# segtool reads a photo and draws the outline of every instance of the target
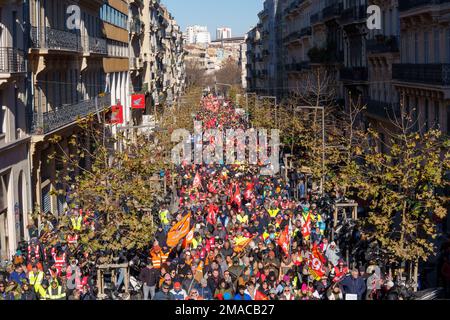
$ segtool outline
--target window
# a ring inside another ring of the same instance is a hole
[[[427,64],[429,63],[429,50],[430,46],[429,41],[429,32],[424,32],[424,63]]]
[[[436,63],[440,63],[440,41],[439,36],[440,38],[440,33],[438,29],[436,30],[434,30],[434,62]]]

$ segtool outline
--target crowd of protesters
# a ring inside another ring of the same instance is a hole
[[[176,168],[175,176],[177,193],[173,195],[176,209],[166,206],[159,208],[159,225],[149,252],[145,252],[147,265],[141,269],[137,277],[142,283],[142,299],[147,300],[365,300],[399,299],[399,292],[393,276],[376,260],[353,259],[350,266],[336,242],[331,239],[332,217],[320,200],[319,195],[308,189],[306,182],[298,179],[283,179],[281,175],[263,176],[258,173],[261,167],[269,164],[260,162],[256,165],[226,164],[195,165],[184,163]],[[0,275],[0,300],[96,300],[96,267],[99,262],[99,256],[80,247],[77,240],[78,231],[84,228],[97,228],[90,214],[74,208],[70,213],[71,229],[53,233],[59,223],[51,216],[42,218],[40,225],[25,248],[17,251],[11,262]],[[208,129],[246,128],[245,118],[236,112],[231,103],[208,95],[202,99],[203,110],[195,117]],[[64,237],[60,245],[54,247],[42,245],[48,241],[47,237]],[[119,274],[114,291],[123,289],[123,275]],[[449,282],[450,265],[448,258],[442,266]],[[126,253],[121,252],[118,259],[127,262]],[[357,235],[359,241],[365,241],[364,232]]]

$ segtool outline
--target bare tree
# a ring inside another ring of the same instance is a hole
[[[222,68],[216,72],[216,76],[217,82],[222,83],[224,83],[232,85],[241,85],[241,78],[242,72],[238,62],[230,57],[230,58],[225,61],[222,65]]]

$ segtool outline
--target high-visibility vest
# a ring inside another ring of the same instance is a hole
[[[47,295],[46,298],[48,298],[50,300],[56,300],[61,299],[65,297],[66,297],[66,293],[62,291],[62,287],[60,286],[58,286],[57,290],[57,294],[53,294],[53,288],[51,287],[49,287],[47,291]]]
[[[162,224],[167,225],[171,222],[168,219],[168,212],[169,214],[168,210],[165,210],[160,212],[160,219]]]
[[[165,253],[161,251],[161,263],[164,264],[167,260],[169,256],[170,252],[170,251],[166,253]]]
[[[39,283],[38,287],[39,288],[35,291],[39,294],[40,300],[46,300],[47,298],[47,292],[45,288],[41,285]]]
[[[247,215],[241,216],[242,215],[237,215],[236,217],[239,222],[242,223],[248,223],[248,217]]]
[[[277,216],[280,211],[280,209],[276,208],[278,209],[269,209],[268,212],[270,216],[271,217],[273,218]]]
[[[40,271],[39,270],[35,275],[33,271],[30,271],[28,276],[30,285],[33,286],[34,286],[35,292],[37,292],[43,280],[44,276],[44,272]]]
[[[77,219],[76,220],[73,216],[71,219],[73,230],[80,231],[81,231],[82,223],[82,217],[81,215],[77,217]]]
[[[159,269],[161,268],[161,264],[162,264],[161,260],[161,256],[159,252],[158,254],[152,252],[151,255],[152,263],[154,268]]]

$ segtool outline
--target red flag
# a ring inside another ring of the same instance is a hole
[[[206,221],[212,225],[215,225],[217,221],[217,216],[219,209],[220,208],[211,203],[207,208],[207,212],[208,212],[206,220],[208,220]]]
[[[308,238],[310,236],[311,232],[311,216],[312,215],[308,214],[307,218],[303,225],[301,229],[302,234],[304,238]]]
[[[312,254],[311,258],[308,262],[308,266],[310,270],[311,275],[317,280],[319,280],[324,276],[325,272],[323,269],[323,266],[326,261],[326,260],[323,256],[318,249],[317,245],[314,245],[312,250]]]
[[[241,205],[242,199],[240,190],[239,185],[236,185],[236,189],[233,197],[233,201],[239,208]]]
[[[255,296],[254,300],[259,301],[264,301],[269,300],[268,296],[267,296],[260,291],[258,289],[255,294]]]
[[[286,226],[285,230],[282,232],[278,240],[278,245],[282,248],[283,252],[287,255],[289,255],[290,247],[290,241],[289,228],[290,227]]]
[[[141,94],[134,94],[136,95],[132,95],[131,98],[132,109],[145,109],[145,95]]]
[[[123,112],[123,106],[118,103],[118,104],[111,107],[111,115],[110,124],[122,124],[124,123]]]

